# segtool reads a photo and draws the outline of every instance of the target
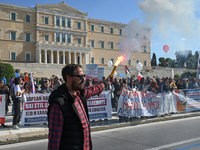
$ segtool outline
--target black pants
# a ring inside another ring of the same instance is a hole
[[[13,120],[13,125],[15,125],[20,122],[20,101],[21,103],[20,98],[15,98],[14,103],[15,110]]]

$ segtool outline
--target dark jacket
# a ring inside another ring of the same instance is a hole
[[[84,137],[83,134],[83,128],[81,123],[81,119],[79,117],[78,111],[75,106],[74,102],[74,98],[69,91],[65,85],[64,83],[63,85],[59,86],[57,90],[53,91],[50,96],[49,98],[48,117],[49,115],[50,109],[52,105],[52,104],[57,103],[59,106],[62,112],[64,120],[62,135],[60,145],[60,149],[63,150],[67,149],[72,150],[82,150],[83,148]],[[81,89],[79,98],[80,97],[82,101],[88,118],[89,118],[88,112],[87,105],[84,93],[84,90],[82,90]],[[91,136],[90,139],[90,145],[92,146],[91,140]],[[52,118],[47,118],[50,119]]]

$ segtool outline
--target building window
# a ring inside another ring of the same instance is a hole
[[[65,27],[65,17],[62,17],[62,26]]]
[[[144,62],[144,66],[148,65],[146,63],[146,59]]]
[[[114,64],[114,58],[111,58],[111,60]]]
[[[81,44],[81,39],[77,39],[77,44]]]
[[[91,31],[94,31],[94,25],[91,25]]]
[[[136,64],[139,63],[139,60],[136,60]]]
[[[49,35],[44,35],[44,39],[45,41],[49,41]]]
[[[11,13],[11,20],[14,20],[15,22],[16,18],[16,13],[12,12]]]
[[[146,46],[143,46],[144,50],[145,53],[146,51]]]
[[[104,32],[104,26],[101,26],[101,32]]]
[[[62,34],[62,41],[64,44],[65,40],[65,34]]]
[[[104,64],[104,58],[101,58],[101,64]]]
[[[110,28],[110,33],[113,34],[113,28]]]
[[[110,44],[110,49],[114,49],[114,43],[112,41]]]
[[[91,40],[91,47],[94,47],[94,40]]]
[[[49,24],[49,18],[48,17],[44,17],[45,24],[49,25],[47,24]]]
[[[56,16],[56,26],[60,26],[60,17],[58,16]]]
[[[31,54],[30,53],[26,53],[25,56],[25,60],[27,61],[31,61]]]
[[[69,34],[67,34],[67,43],[71,43],[71,35]]]
[[[119,29],[119,34],[122,35],[122,29]]]
[[[77,22],[77,28],[80,29],[81,29],[81,22]]]
[[[30,20],[31,16],[27,14],[26,17],[26,22],[30,22]]]
[[[91,57],[91,63],[94,64],[94,57]]]
[[[31,34],[27,33],[25,35],[26,37],[25,38],[26,42],[30,42],[31,40]]]
[[[101,48],[104,48],[104,41],[101,41]]]
[[[69,27],[70,29],[71,25],[71,19],[69,18],[67,18],[67,27]]]
[[[60,33],[56,33],[56,42],[60,42]]]
[[[16,60],[16,53],[15,52],[11,52],[10,55],[10,59],[12,60]]]
[[[131,60],[128,60],[128,65],[131,65]]]
[[[16,32],[10,32],[10,40],[16,40]]]

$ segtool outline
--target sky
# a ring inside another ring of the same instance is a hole
[[[125,23],[133,27],[136,25],[132,22],[138,21],[140,26],[149,27],[151,30],[151,58],[153,53],[157,54],[156,55],[157,59],[161,57],[176,59],[175,51],[192,50],[193,53],[200,50],[200,35],[199,37],[200,29],[200,12],[198,9],[200,6],[200,0],[103,0],[99,1],[95,0],[65,0],[66,4],[88,14],[88,18],[102,19],[107,21],[111,21],[121,23]],[[43,1],[35,0],[17,0],[0,0],[1,3],[12,4],[20,6],[29,7],[35,7],[36,3],[40,5],[45,4],[52,4],[61,3],[61,0],[41,0]],[[166,54],[163,50],[163,45],[169,45],[170,49]]]

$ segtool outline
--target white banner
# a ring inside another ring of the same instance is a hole
[[[129,91],[125,89],[123,89],[118,101],[118,105],[117,112],[119,116],[135,117],[142,116],[154,116],[161,115],[173,112],[176,112],[176,101],[172,93],[161,93],[157,94],[152,92],[147,92],[133,91]]]
[[[23,110],[21,119],[21,123],[22,125],[27,124],[34,124],[47,123],[48,121],[47,117],[48,101],[50,93],[45,93],[47,94],[27,94],[23,96]]]
[[[5,94],[1,94],[0,97],[0,124],[4,124],[5,122],[5,103],[6,95]]]
[[[111,98],[110,91],[104,91],[98,96],[99,95],[94,96],[87,100],[87,103],[89,115],[90,120],[107,119],[112,117],[111,112],[112,107],[111,106]]]

